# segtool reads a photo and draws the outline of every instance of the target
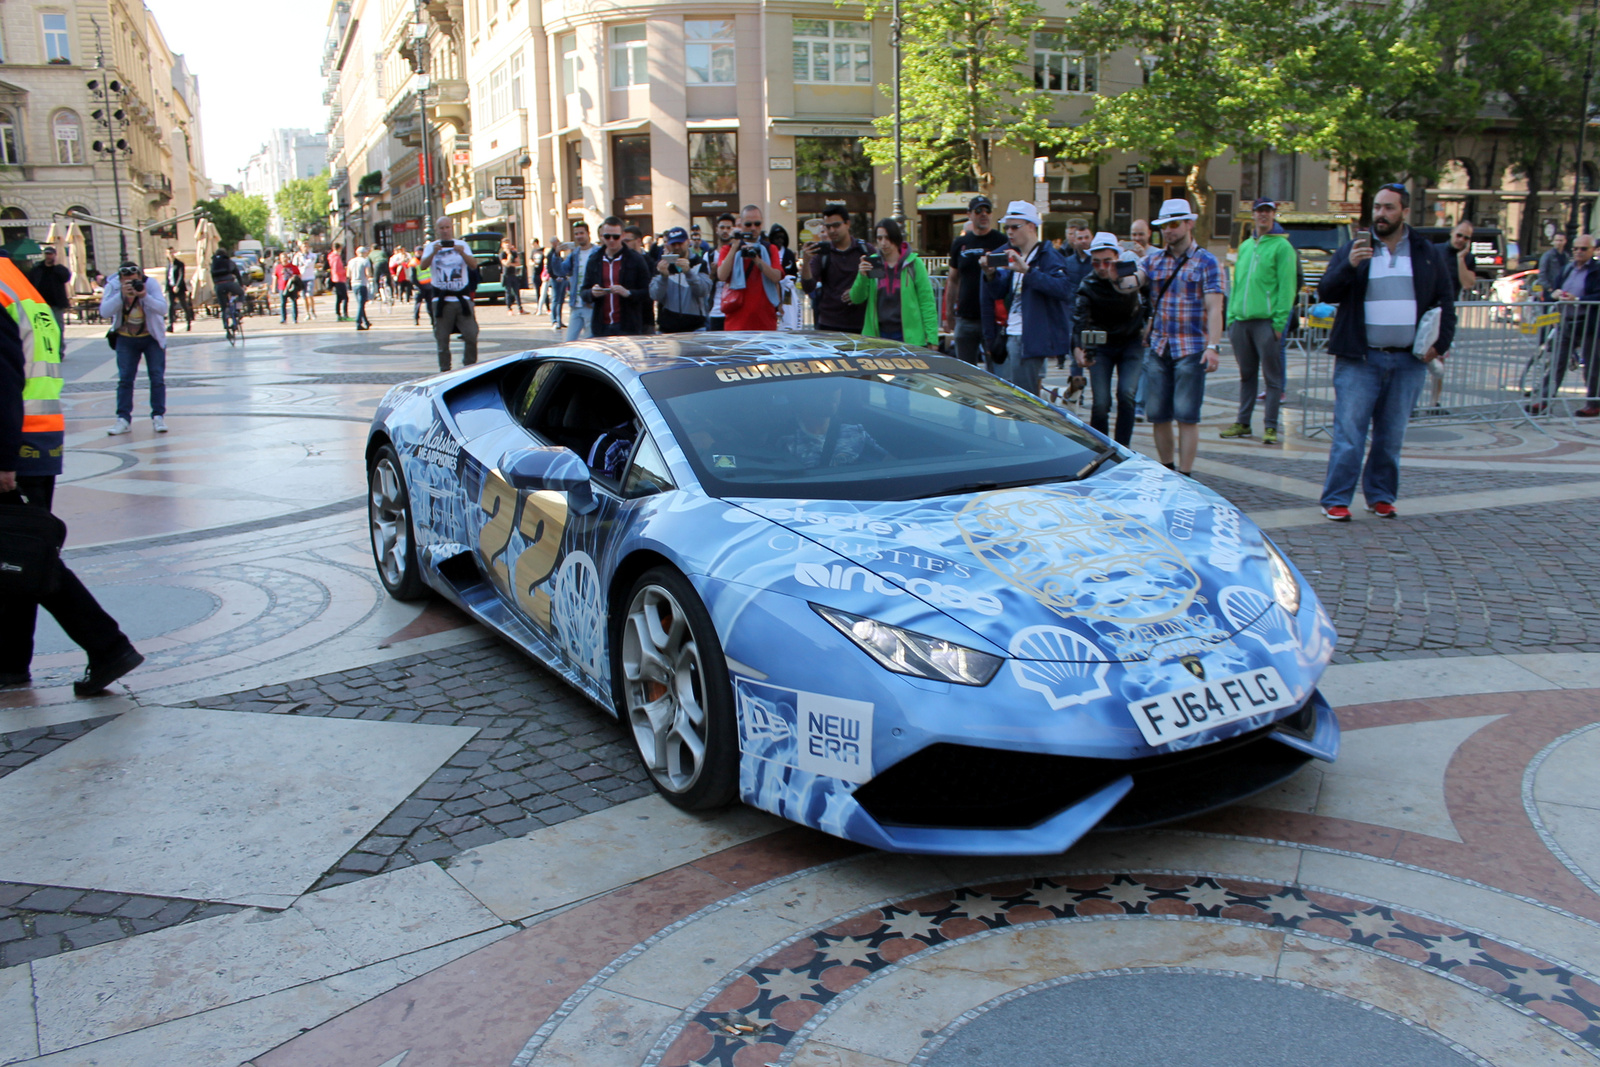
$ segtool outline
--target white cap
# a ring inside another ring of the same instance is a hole
[[[1164,201],[1157,217],[1152,221],[1152,225],[1158,227],[1172,221],[1194,220],[1199,217],[1192,212],[1188,200],[1181,198],[1174,198]]]
[[[1097,232],[1094,237],[1089,248],[1090,252],[1102,249],[1121,251],[1121,244],[1114,235],[1108,232]]]
[[[1015,220],[1032,223],[1036,226],[1042,225],[1042,220],[1036,205],[1029,201],[1016,200],[1009,203],[1006,213],[1001,219],[1002,223]]]

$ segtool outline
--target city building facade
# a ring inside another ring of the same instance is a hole
[[[210,191],[203,164],[199,86],[181,54],[172,53],[154,16],[141,4],[114,0],[13,0],[0,6],[0,243],[11,247],[26,239],[42,243],[59,214],[69,209],[140,229],[188,213]],[[83,226],[88,264],[102,272],[115,267],[123,254],[151,267],[165,261],[161,250],[174,241],[182,248],[193,248],[194,223],[187,221],[154,233],[131,233],[100,223]],[[94,148],[124,140],[113,169],[109,154]],[[103,87],[115,82],[119,90],[107,99]]]
[[[286,235],[276,201],[277,193],[290,181],[316,177],[328,168],[328,134],[307,129],[276,129],[269,131],[267,140],[250,158],[242,172],[242,190],[245,194],[262,196],[269,207],[268,231],[282,239]]]

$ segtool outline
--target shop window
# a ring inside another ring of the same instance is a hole
[[[738,187],[737,133],[732,131],[692,132],[688,135],[690,192],[695,195],[736,194]]]
[[[793,74],[795,83],[828,84],[872,84],[871,24],[834,20],[795,18],[793,22]]]
[[[1036,32],[1034,36],[1034,77],[1036,89],[1053,93],[1095,93],[1098,86],[1098,57],[1065,48],[1062,33]]]
[[[734,24],[732,20],[685,20],[687,85],[733,84],[735,80]]]
[[[610,29],[611,83],[612,89],[648,85],[646,27],[642,24],[622,26],[615,26]]]
[[[646,134],[614,136],[612,142],[612,157],[615,194],[622,198],[631,198],[651,195],[650,135]]]
[[[857,137],[797,137],[795,141],[797,191],[801,193],[840,194],[873,193],[873,168]]]

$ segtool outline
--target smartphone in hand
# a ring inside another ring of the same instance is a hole
[[[1359,248],[1371,249],[1371,238],[1370,231],[1366,230],[1358,230],[1355,236],[1354,247]]]

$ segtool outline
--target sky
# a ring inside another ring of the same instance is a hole
[[[320,101],[325,84],[320,67],[332,0],[274,0],[266,5],[245,4],[249,19],[239,18],[240,9],[218,5],[212,0],[145,0],[172,52],[183,54],[191,72],[198,77],[206,174],[213,182],[240,185],[243,166],[266,141],[267,131],[277,128],[306,128],[319,133],[325,128],[327,111]]]

